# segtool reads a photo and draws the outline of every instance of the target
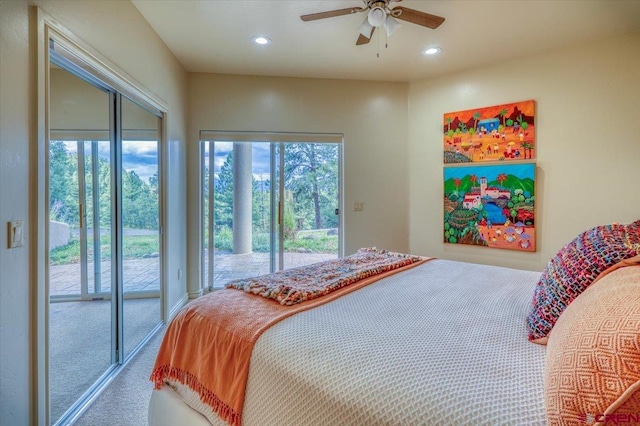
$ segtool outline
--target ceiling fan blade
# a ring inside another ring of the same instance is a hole
[[[374,32],[376,27],[372,27],[371,32],[368,38],[365,36],[361,34],[359,34],[359,36],[356,42],[356,45],[361,45],[369,43]]]
[[[445,20],[445,18],[408,8],[399,6],[392,9],[392,16],[398,19],[433,29],[439,27]]]
[[[311,14],[303,15],[299,18],[306,22],[321,19],[339,16],[360,12],[365,10],[364,8],[356,7],[349,8],[341,9],[331,11],[315,13]]]

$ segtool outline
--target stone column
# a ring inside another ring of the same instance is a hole
[[[233,254],[239,254],[250,253],[252,250],[252,147],[251,143],[247,143],[233,142]]]

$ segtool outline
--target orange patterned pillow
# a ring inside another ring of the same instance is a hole
[[[569,425],[640,424],[640,265],[620,268],[611,272],[590,286],[569,305],[560,317],[550,334],[547,346],[545,381],[545,395],[549,425]]]

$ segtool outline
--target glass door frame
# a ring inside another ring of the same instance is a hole
[[[256,143],[270,143],[270,182],[278,182],[278,194],[284,194],[284,179],[277,176],[279,170],[284,170],[285,152],[286,143],[329,143],[338,145],[338,257],[344,257],[344,182],[343,164],[344,146],[342,134],[317,133],[256,132],[200,131],[199,146],[199,234],[199,243],[200,287],[201,291],[213,291],[220,288],[213,286],[214,272],[214,236],[212,223],[214,216],[213,188],[214,184],[214,151],[213,146],[216,141]],[[270,196],[270,271],[276,271],[284,268],[284,233],[279,225],[283,223],[284,207],[278,197]],[[205,188],[204,184],[205,168],[209,169],[208,182],[209,191],[208,198],[209,202],[205,204]],[[208,226],[205,222],[205,209],[209,217],[208,251],[204,244],[205,230]],[[206,155],[208,149],[208,162]]]
[[[80,255],[80,296],[82,300],[87,300],[88,296],[88,251],[86,209],[87,211],[86,176],[86,163],[84,145],[84,140],[77,140],[77,159],[78,181],[78,191],[79,205],[78,203],[79,223]],[[95,193],[91,193],[93,198],[92,203],[95,201]],[[95,179],[95,174],[92,174],[92,180]]]
[[[270,182],[277,182],[277,194],[274,194],[274,186],[270,185],[270,232],[270,272],[274,272],[282,269],[284,262],[284,249],[283,251],[284,236],[282,224],[284,211],[282,199],[282,194],[284,194],[284,182],[281,171],[284,170],[284,153],[281,142],[272,142],[270,145]]]

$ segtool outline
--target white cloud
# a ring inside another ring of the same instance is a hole
[[[158,153],[158,143],[155,141],[123,141],[122,152],[123,150],[123,155],[126,154],[141,156],[156,156]]]

